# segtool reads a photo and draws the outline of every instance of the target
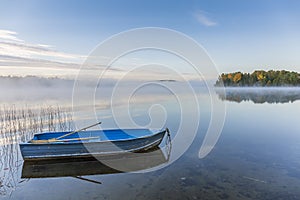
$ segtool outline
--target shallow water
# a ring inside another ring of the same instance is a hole
[[[300,126],[299,121],[300,101],[285,101],[280,104],[271,104],[267,101],[262,104],[251,101],[243,101],[239,103],[221,98],[217,101],[221,104],[226,103],[227,109],[225,122],[221,135],[212,151],[204,159],[199,159],[198,154],[206,132],[211,115],[209,103],[210,97],[206,92],[199,94],[200,116],[200,125],[196,136],[188,150],[177,160],[175,159],[180,147],[177,142],[172,144],[170,160],[158,164],[157,170],[139,173],[121,173],[90,175],[82,177],[103,183],[98,184],[71,177],[38,178],[26,179],[21,178],[23,160],[18,153],[18,144],[1,145],[1,161],[0,165],[1,181],[1,198],[6,199],[120,199],[271,199],[300,199]],[[180,109],[174,105],[174,99],[161,101],[167,112],[166,126],[170,128],[173,139],[176,134],[189,134],[184,132],[177,133],[180,120]],[[149,113],[144,111],[148,109],[149,104],[142,106],[136,106],[132,111],[137,124],[147,124],[149,120]],[[111,127],[115,124],[110,116],[110,111],[103,112],[98,116],[103,118],[103,127]],[[162,115],[159,109],[151,111],[152,117],[158,117]],[[188,96],[184,101],[189,102]],[[173,162],[170,166],[167,162]]]

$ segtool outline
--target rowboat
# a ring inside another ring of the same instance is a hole
[[[22,178],[38,178],[61,177],[75,177],[95,175],[114,174],[122,173],[127,172],[132,172],[149,169],[163,164],[167,162],[169,158],[169,154],[165,154],[160,148],[156,148],[156,149],[142,153],[129,153],[110,155],[98,157],[60,159],[56,160],[27,160],[23,163],[22,172]]]
[[[160,130],[144,129],[114,129],[82,131],[83,129],[71,132],[53,132],[39,133],[34,135],[33,139],[28,142],[19,144],[22,156],[24,160],[49,159],[63,159],[73,157],[84,157],[119,154],[131,152],[143,152],[158,147],[166,134],[169,134],[168,128]]]

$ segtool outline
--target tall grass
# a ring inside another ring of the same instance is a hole
[[[8,106],[3,105],[0,109],[0,197],[2,196],[11,195],[13,191],[25,180],[20,180],[22,162],[22,158],[19,149],[18,142],[25,142],[31,139],[34,133],[49,131],[65,131],[74,130],[75,127],[71,113],[70,108],[55,106],[25,106],[21,107],[16,105]]]
[[[74,125],[70,109],[57,106],[47,106],[33,107],[25,106],[20,108],[14,105],[8,107],[4,105],[0,109],[0,135],[12,135],[17,134],[21,136],[39,132],[50,131],[68,131],[74,129]]]

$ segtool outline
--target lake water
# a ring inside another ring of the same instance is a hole
[[[216,144],[210,153],[201,160],[198,155],[211,117],[209,102],[211,97],[205,92],[199,91],[200,125],[192,144],[180,158],[175,160],[179,148],[178,143],[172,144],[171,151],[162,148],[158,162],[157,156],[154,164],[157,169],[149,172],[131,173],[113,173],[88,175],[79,177],[95,181],[90,182],[70,176],[66,177],[38,178],[21,178],[23,162],[18,149],[18,144],[6,144],[1,146],[0,181],[0,194],[2,199],[50,199],[158,199],[262,199],[266,200],[287,199],[300,199],[300,130],[299,115],[300,111],[299,90],[295,90],[293,94],[274,90],[266,96],[266,90],[253,94],[231,90],[228,99],[221,95],[217,94],[219,104],[226,104],[227,109],[224,126]],[[174,105],[174,98],[158,99],[166,109],[167,113],[166,126],[170,129],[173,139],[176,134],[188,134],[183,132],[177,133],[180,120],[180,109]],[[132,109],[133,116],[137,124],[146,125],[149,120],[148,112],[144,112],[153,101],[142,103]],[[104,128],[115,126],[109,112],[104,109],[98,117],[102,119]],[[152,110],[153,118],[163,115],[159,107]],[[188,95],[184,101],[188,105],[190,101]]]

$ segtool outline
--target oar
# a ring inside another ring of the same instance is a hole
[[[98,136],[96,137],[91,137],[77,138],[63,139],[57,140],[55,141],[60,141],[65,142],[69,141],[84,140],[98,139],[101,137]]]
[[[40,143],[38,144],[45,143],[49,143],[58,141],[62,141],[58,139],[60,139],[75,133],[77,133],[87,129],[93,127],[102,123],[103,122],[98,122],[98,123],[91,125],[87,127],[81,128],[83,129],[76,130],[72,132],[66,134],[56,138],[53,138],[45,140],[32,140],[29,142],[34,143]],[[82,137],[81,139],[83,139]]]
[[[102,123],[103,122],[99,122],[97,123],[84,128],[71,132],[56,138],[52,138],[58,140],[65,137],[75,133],[80,132],[89,128],[93,127]]]
[[[81,177],[82,176],[73,176],[73,178],[75,178],[89,182],[99,184],[103,184],[101,182],[89,179]]]
[[[56,142],[66,142],[80,140],[88,140],[95,139],[99,139],[99,137],[86,137],[84,138],[76,138],[64,139],[58,140],[54,138],[53,139],[43,140],[33,140],[29,141],[32,143],[39,144],[45,143]]]

